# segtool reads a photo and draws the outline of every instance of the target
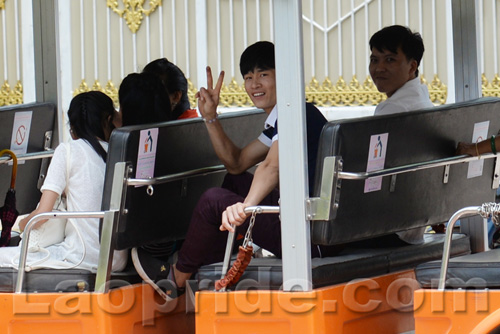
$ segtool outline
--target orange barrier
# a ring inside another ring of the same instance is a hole
[[[39,334],[69,333],[74,334],[80,333],[97,334],[123,334],[132,333],[136,334],[171,333],[194,333],[194,313],[186,313],[185,298],[181,298],[165,303],[148,284],[137,284],[113,290],[109,293],[92,293],[88,292],[68,293],[38,293],[22,294],[4,293],[0,294],[0,327],[3,333],[27,334],[35,332]]]
[[[273,334],[290,333],[294,334],[335,332],[344,334],[353,333],[403,333],[414,329],[412,306],[412,293],[418,287],[413,271],[405,271],[367,279],[363,279],[307,292],[259,291],[253,290],[226,292],[201,291],[196,294],[196,333],[232,334],[237,333],[268,333]]]
[[[415,334],[432,334],[451,333],[455,334],[468,333],[481,334],[488,333],[500,325],[500,290],[448,290],[442,291],[427,289],[415,290],[414,301],[415,329]]]

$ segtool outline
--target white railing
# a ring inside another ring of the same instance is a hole
[[[222,102],[225,106],[249,105],[239,72],[239,56],[248,45],[258,40],[273,40],[272,20],[273,12],[272,0],[162,0],[142,1],[142,21],[127,22],[122,13],[128,0],[81,0],[77,1],[55,0],[57,27],[58,83],[60,119],[65,119],[63,115],[73,95],[82,90],[101,89],[115,98],[121,80],[130,72],[139,71],[151,60],[161,57],[167,57],[182,69],[192,84],[191,97],[198,88],[205,84],[205,65],[211,65],[215,71],[225,70],[227,74]],[[435,103],[439,104],[454,96],[451,40],[450,1],[422,0],[337,0],[303,0],[304,68],[308,99],[326,107],[374,105],[384,98],[382,94],[373,99],[375,88],[369,79],[368,66],[369,49],[368,42],[371,35],[384,26],[394,24],[406,25],[422,34],[427,48],[419,71],[435,95]],[[0,78],[4,78],[3,88],[0,92],[0,105],[12,103],[19,82],[23,103],[35,101],[35,79],[32,2],[28,0],[5,0],[5,8],[0,9]],[[500,93],[500,80],[498,76],[498,24],[496,16],[499,0],[480,0],[479,15],[482,23],[479,33],[482,53],[481,68],[486,81],[482,91],[490,95]],[[116,7],[108,7],[108,3],[116,3]],[[4,88],[7,83],[10,91]]]

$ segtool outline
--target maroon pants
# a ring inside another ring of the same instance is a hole
[[[227,174],[221,188],[211,188],[202,195],[193,213],[186,238],[178,254],[177,269],[185,273],[195,273],[201,266],[223,261],[228,232],[219,230],[223,213],[227,207],[238,202],[243,202],[245,197],[248,193],[254,176],[248,172],[240,175]],[[281,234],[279,214],[258,214],[252,232],[253,243],[271,252],[281,258]],[[314,244],[311,249],[312,257],[328,256],[338,252],[338,247],[321,247],[321,251]],[[259,204],[278,206],[279,192],[276,188]],[[238,234],[244,235],[248,227],[249,219],[236,230]]]

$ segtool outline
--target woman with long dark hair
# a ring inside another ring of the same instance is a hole
[[[100,211],[101,205],[108,143],[107,142],[113,129],[113,120],[114,108],[112,100],[106,95],[97,91],[92,91],[77,95],[72,99],[68,112],[70,131],[72,139],[67,143],[62,143],[56,148],[48,170],[47,176],[41,189],[42,195],[38,207],[18,224],[23,231],[27,223],[34,215],[52,211],[57,200],[64,192],[68,211]],[[29,252],[27,265],[33,269],[40,268],[79,268],[93,271],[97,269],[99,250],[99,219],[93,218],[85,218],[73,219],[69,218],[66,225],[64,241],[45,247],[43,252],[39,251]],[[17,267],[17,261],[20,251],[19,247],[5,247],[0,249],[0,267]],[[122,270],[126,263],[126,258],[123,253],[116,253],[113,265],[114,270]],[[42,220],[36,223],[37,229],[46,222]]]

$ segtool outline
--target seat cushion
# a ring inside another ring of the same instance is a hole
[[[95,285],[96,274],[87,270],[75,269],[38,269],[26,273],[23,292],[66,292],[89,291],[94,291]],[[133,267],[120,272],[112,273],[110,287],[113,288],[141,282],[142,280]],[[17,270],[9,268],[0,268],[0,292],[14,292],[17,280]]]
[[[444,234],[426,234],[422,245],[408,245],[400,247],[382,248],[346,248],[338,256],[312,259],[312,279],[314,288],[346,282],[356,278],[371,277],[414,267],[421,263],[434,259],[439,259],[442,254],[444,239]],[[235,289],[280,289],[283,282],[282,275],[282,260],[273,257],[269,258],[253,258]],[[200,268],[198,274],[199,290],[206,290],[213,289],[213,283],[221,277],[222,263],[217,263]],[[470,242],[468,236],[461,234],[453,234],[452,256],[470,254]]]
[[[471,254],[450,259],[448,267],[446,286],[452,288],[500,288],[500,249],[492,249],[494,250],[479,253]],[[416,269],[416,275],[417,279],[424,288],[437,288],[441,265],[441,260],[421,264]]]

